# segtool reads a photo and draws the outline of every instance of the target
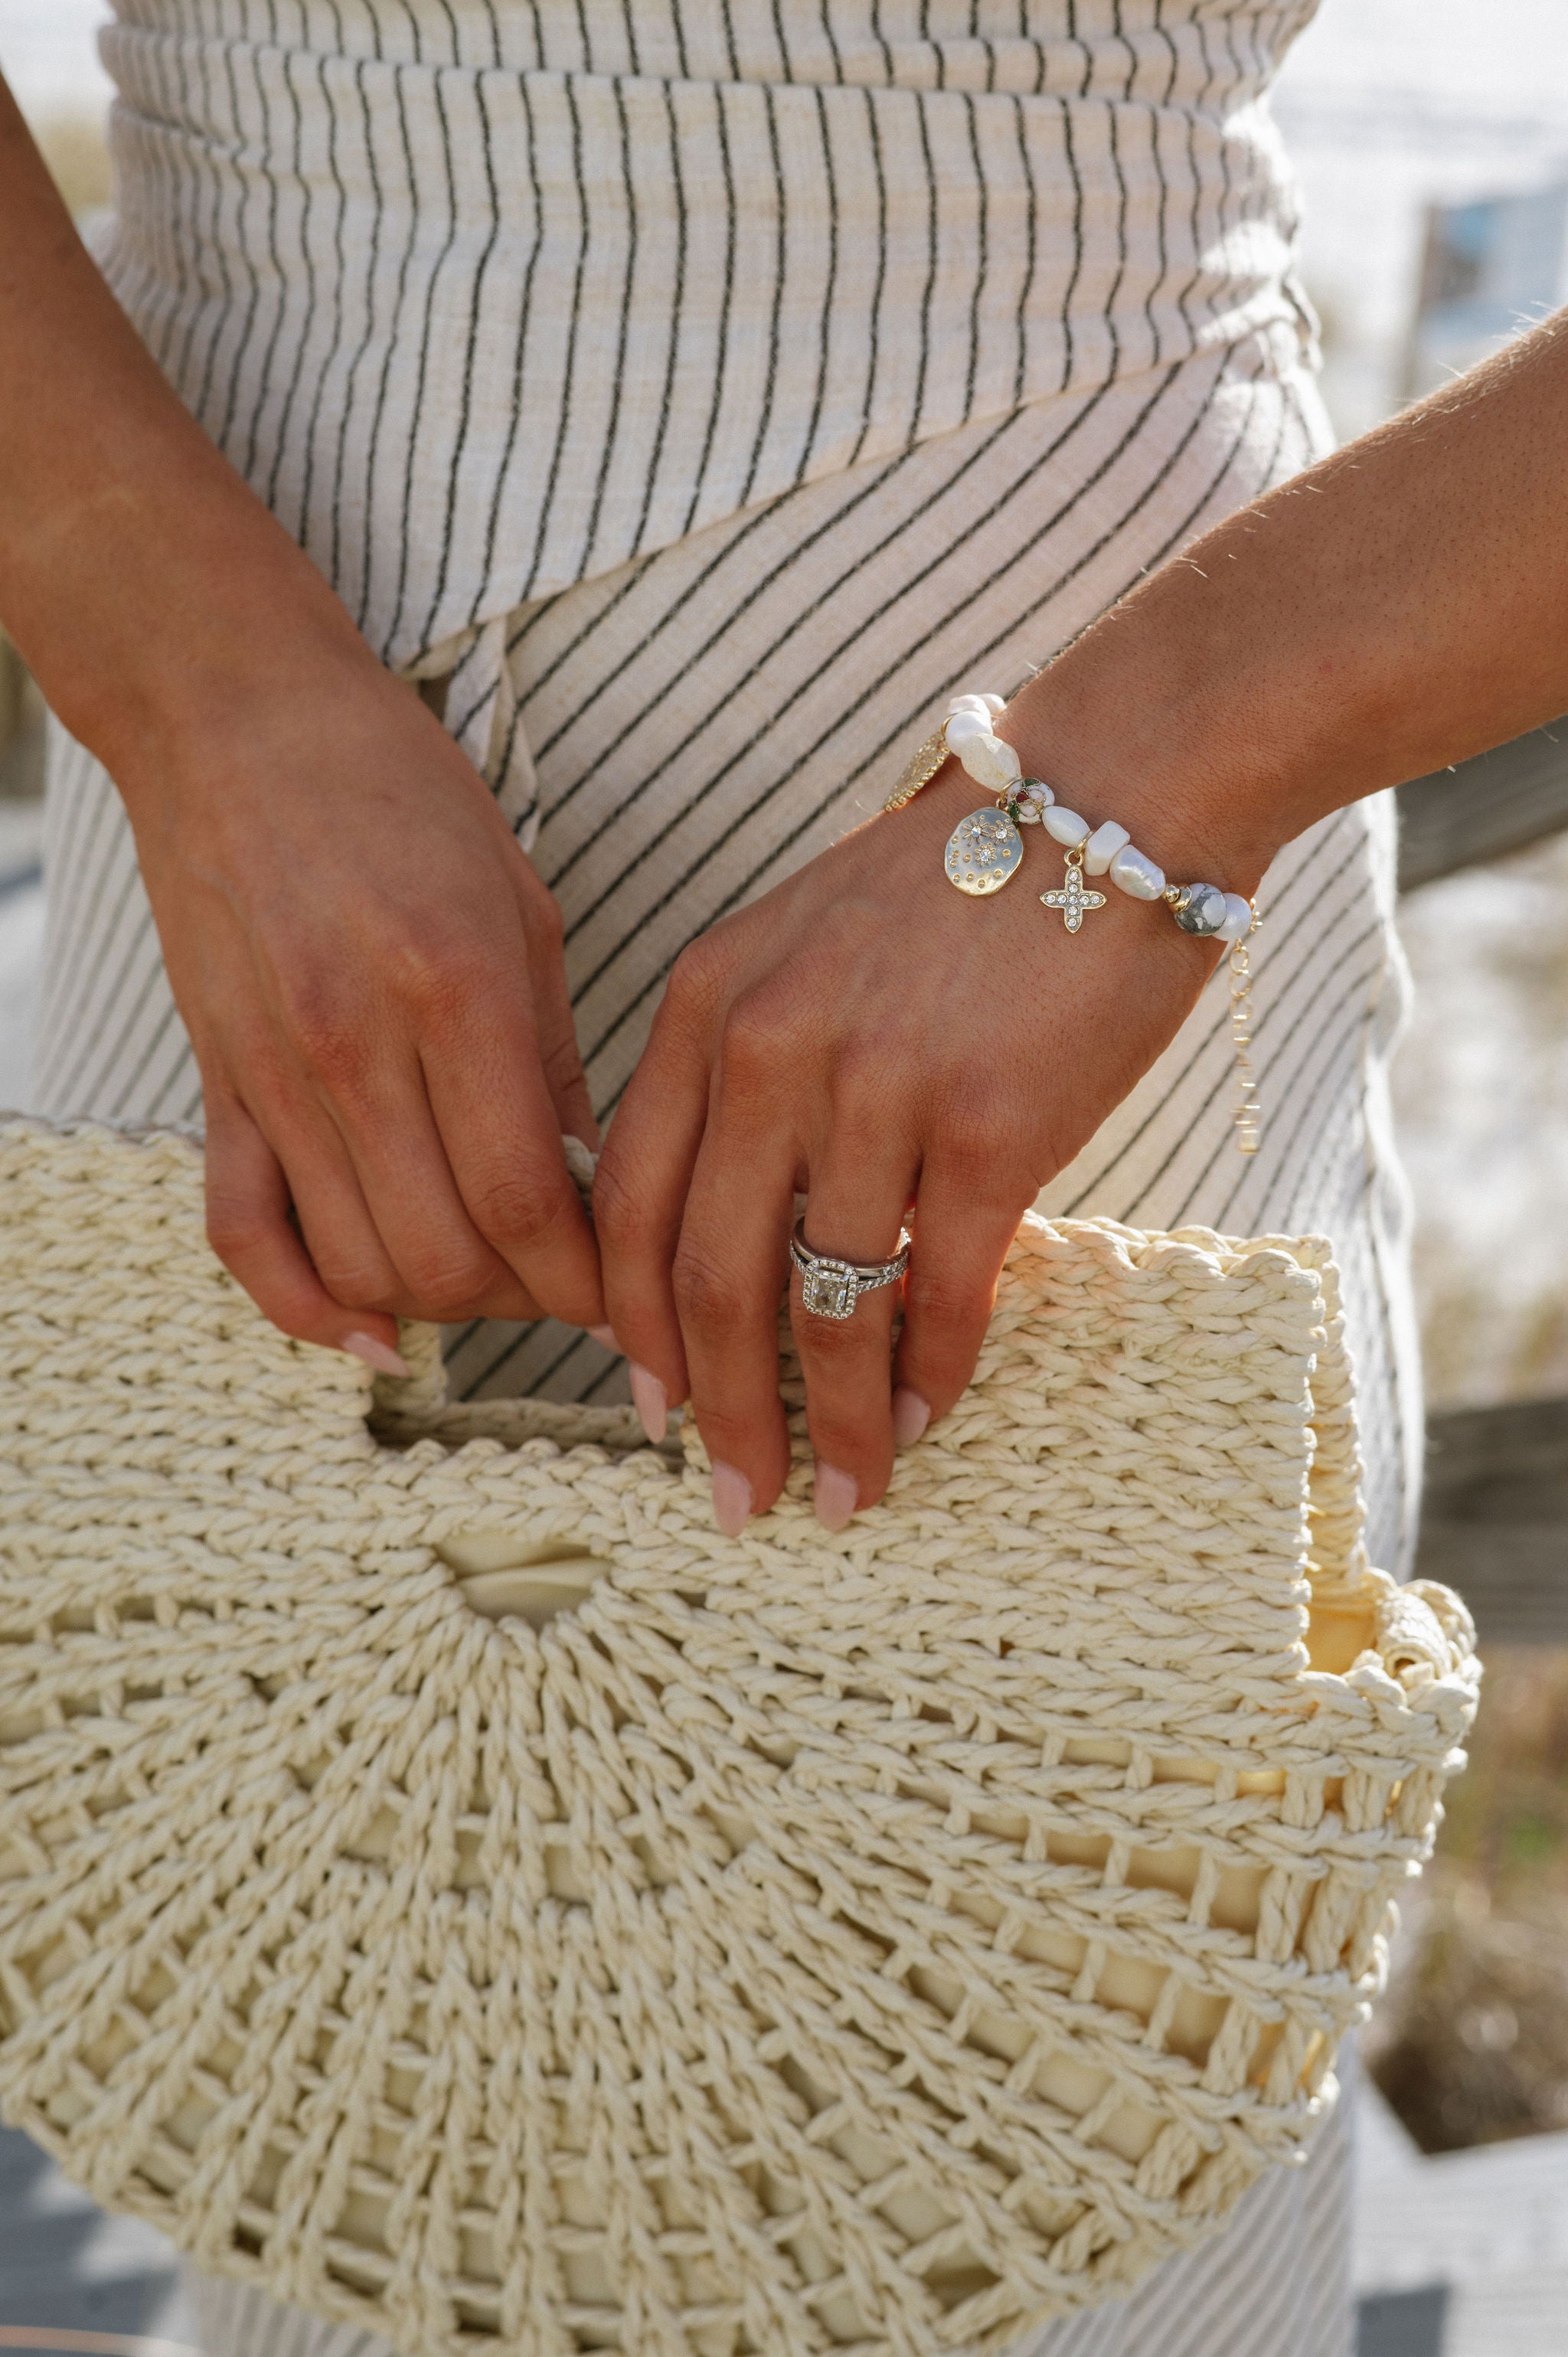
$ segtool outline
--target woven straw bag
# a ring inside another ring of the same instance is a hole
[[[381,2333],[412,2357],[552,2357],[610,2347],[634,2357],[908,2357],[1005,2347],[1035,2321],[1122,2290],[1165,2255],[1203,2240],[1266,2165],[1299,2156],[1333,2093],[1333,2051],[1380,1986],[1393,1894],[1427,1852],[1477,1695],[1470,1620],[1442,1587],[1399,1588],[1364,1561],[1350,1388],[1331,1264],[1321,1243],[1025,1221],[972,1390],[898,1466],[886,1501],[830,1537],[811,1519],[804,1433],[785,1499],[736,1542],[714,1529],[699,1445],[648,1448],[625,1410],[444,1404],[434,1333],[414,1332],[415,1379],[390,1384],[273,1331],[205,1247],[199,1151],[180,1137],[16,1123],[0,1131],[0,2091],[5,2111],[102,2202],[149,2218],[209,2268]]]

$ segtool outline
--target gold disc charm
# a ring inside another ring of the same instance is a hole
[[[944,865],[949,880],[960,890],[972,897],[985,897],[1001,888],[1017,870],[1023,856],[1023,843],[1018,829],[1005,810],[993,806],[973,811],[961,821],[947,842]]]

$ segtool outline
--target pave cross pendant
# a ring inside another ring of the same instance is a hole
[[[1106,903],[1106,896],[1100,891],[1085,888],[1081,869],[1081,852],[1070,852],[1066,855],[1064,887],[1047,891],[1039,896],[1044,907],[1061,909],[1066,931],[1075,934],[1079,929],[1086,910],[1102,908]]]

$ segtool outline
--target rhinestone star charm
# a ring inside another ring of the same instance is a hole
[[[1039,897],[1044,907],[1061,909],[1066,931],[1075,934],[1080,928],[1085,912],[1106,906],[1106,895],[1097,890],[1086,888],[1081,870],[1081,852],[1070,852],[1066,856],[1066,871],[1063,888],[1048,890]]]

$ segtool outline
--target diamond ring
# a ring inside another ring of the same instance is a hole
[[[797,1222],[789,1245],[789,1258],[803,1278],[803,1304],[809,1313],[835,1320],[850,1319],[862,1294],[898,1282],[908,1265],[910,1239],[907,1231],[901,1231],[896,1256],[884,1264],[863,1265],[813,1253],[803,1243],[803,1222]]]

